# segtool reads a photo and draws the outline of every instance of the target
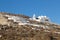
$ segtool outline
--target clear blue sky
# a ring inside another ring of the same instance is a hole
[[[22,14],[32,17],[32,16],[35,12],[36,16],[42,15],[45,15],[49,17],[50,17],[51,20],[56,23],[60,24],[60,0],[0,0],[0,13],[1,11],[4,12],[8,12],[13,13]]]

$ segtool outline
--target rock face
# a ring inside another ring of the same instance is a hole
[[[49,22],[39,22],[32,20],[30,20],[30,17],[22,15],[13,14],[5,13],[0,13],[0,40],[60,40],[60,25]]]

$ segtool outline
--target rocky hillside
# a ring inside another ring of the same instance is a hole
[[[43,22],[41,21],[32,20],[31,17],[23,15],[20,15],[7,13],[0,12],[0,40],[60,40],[60,25],[54,23],[46,20],[46,23],[44,20]],[[36,19],[37,19],[37,18],[36,17]]]

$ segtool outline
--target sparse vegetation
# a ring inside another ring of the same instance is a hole
[[[2,21],[2,22],[0,22],[0,40],[60,40],[60,26],[59,25],[51,24],[47,22],[46,23],[43,23],[41,22],[40,23],[35,21],[31,21],[30,19],[29,22],[32,23],[32,24],[35,23],[35,24],[39,24],[41,27],[33,26],[33,25],[28,25],[26,24],[26,25],[18,25],[18,23],[14,22],[12,20],[11,21],[10,20],[5,19],[5,17],[0,17],[1,20],[0,21]],[[4,24],[6,22],[6,24]],[[44,28],[46,28],[45,30]],[[42,26],[44,26],[42,27]],[[45,27],[43,28],[43,27]],[[47,28],[46,27],[47,27]],[[49,28],[48,28],[49,27]]]

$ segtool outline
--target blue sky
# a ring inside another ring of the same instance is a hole
[[[48,16],[51,20],[53,22],[60,24],[60,0],[0,0],[0,12],[6,12],[18,14],[22,14],[32,17],[33,14],[36,14],[36,16],[43,15],[44,15]]]

